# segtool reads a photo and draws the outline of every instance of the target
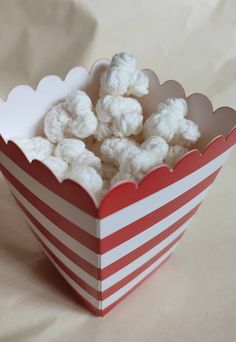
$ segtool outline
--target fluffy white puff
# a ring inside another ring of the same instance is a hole
[[[73,166],[66,172],[65,178],[73,180],[77,182],[82,186],[90,193],[96,197],[99,196],[99,192],[101,191],[103,184],[102,178],[101,177],[98,173],[92,166],[78,164]]]
[[[126,149],[121,156],[120,163],[121,171],[125,170],[127,172],[134,176],[135,179],[140,180],[143,176],[145,174],[149,171],[154,167],[164,162],[168,152],[169,147],[165,140],[160,137],[151,137],[141,145],[140,148],[136,148]]]
[[[119,165],[118,161],[121,154],[123,150],[132,146],[137,146],[136,142],[133,140],[129,138],[124,138],[112,137],[104,140],[100,146],[101,156],[104,162],[114,163],[117,167]]]
[[[63,103],[61,103],[54,106],[49,110],[45,116],[44,121],[44,130],[45,134],[49,141],[53,143],[57,143],[66,137],[68,137],[68,132],[66,131],[66,127],[69,119],[69,115],[68,114],[63,107]]]
[[[146,138],[153,135],[163,137],[169,144],[178,144],[183,145],[187,147],[196,142],[199,138],[201,134],[197,125],[192,121],[184,118],[188,111],[187,103],[184,99],[178,98],[176,99],[168,99],[166,102],[159,105],[158,108],[160,112],[152,114],[144,123],[144,135]]]
[[[97,126],[97,119],[92,111],[87,111],[89,112],[84,112],[79,115],[75,118],[69,118],[67,124],[67,129],[69,133],[78,138],[83,139],[88,137],[94,134],[96,130]]]
[[[112,67],[108,67],[102,75],[100,79],[100,85],[101,85],[99,94],[101,97],[107,94],[110,94],[114,96],[124,95],[127,91],[129,87],[130,81],[130,75],[124,70],[120,68],[110,66]]]
[[[63,139],[63,140],[59,142],[55,149],[55,156],[62,159],[68,163],[71,164],[75,158],[79,156],[85,149],[85,143],[82,141],[78,139]]]
[[[60,181],[62,181],[65,177],[65,175],[68,169],[68,165],[67,162],[60,158],[54,156],[50,156],[43,160],[43,162],[54,174],[58,179]]]
[[[140,104],[137,100],[127,97],[106,95],[106,96],[98,100],[96,108],[97,115],[99,122],[109,124],[111,125],[110,128],[113,134],[118,137],[129,136],[133,134],[138,134],[142,129],[143,116],[142,113],[142,108]]]
[[[186,154],[189,150],[185,147],[181,145],[176,144],[171,146],[170,147],[168,151],[167,155],[165,159],[165,163],[170,167],[172,168],[181,157]]]
[[[101,161],[99,157],[98,157],[92,152],[86,149],[74,159],[72,163],[72,168],[76,167],[79,165],[89,166],[95,168],[93,169],[100,170],[101,168]]]
[[[133,95],[137,97],[141,97],[147,94],[148,94],[149,88],[149,80],[143,71],[135,71],[130,77],[129,87],[128,87],[127,91],[127,95]]]
[[[158,106],[158,112],[163,113],[161,114],[170,113],[174,113],[175,116],[181,119],[182,119],[187,115],[188,111],[188,106],[186,100],[182,98],[168,98],[164,103],[160,103]]]
[[[104,123],[98,122],[98,124],[95,132],[94,135],[98,141],[102,142],[103,140],[112,136],[111,124],[109,123]]]
[[[191,146],[192,144],[197,142],[201,135],[199,128],[196,123],[190,120],[184,119],[183,119],[179,121],[177,130],[174,135],[173,140],[172,138],[171,144],[178,144],[187,147]]]
[[[156,136],[152,136],[147,139],[140,145],[141,149],[143,149],[147,151],[150,151],[156,154],[156,159],[157,157],[161,160],[159,161],[162,162],[166,156],[168,151],[169,146],[163,138]]]
[[[180,119],[173,114],[168,112],[169,113],[164,114],[158,113],[154,113],[149,117],[147,119],[144,123],[144,137],[147,138],[151,136],[159,136],[163,138],[168,142],[169,142],[173,139],[174,135],[178,128],[178,122]]]
[[[63,105],[66,111],[70,113],[71,116],[75,118],[83,114],[85,114],[92,111],[92,104],[91,100],[87,94],[83,91],[79,90],[75,90],[67,96]]]
[[[136,61],[135,57],[129,54],[125,53],[121,53],[113,56],[111,63],[102,75],[100,81],[100,96],[104,96],[105,94],[109,94],[114,96],[131,94],[140,97],[148,93],[149,81],[148,77],[141,71],[136,69]]]
[[[22,150],[25,154],[27,158],[30,162],[34,159],[40,160],[41,161],[48,157],[52,154],[54,150],[54,146],[51,142],[44,138],[40,137],[34,137],[32,138],[16,138],[12,139]]]
[[[114,67],[118,67],[125,71],[129,74],[132,74],[136,69],[137,62],[135,57],[133,55],[126,53],[122,52],[122,53],[115,54],[112,58],[111,63],[110,65]]]

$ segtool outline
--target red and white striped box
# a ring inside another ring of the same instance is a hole
[[[28,162],[22,151],[9,139],[14,136],[33,136],[42,134],[42,119],[46,111],[53,105],[65,97],[68,93],[77,88],[85,90],[95,102],[98,95],[99,76],[109,62],[105,60],[100,60],[94,64],[90,72],[79,66],[70,71],[64,81],[55,76],[47,76],[39,84],[36,91],[27,86],[19,86],[13,89],[5,102],[0,103],[0,168],[31,229],[37,238],[43,251],[74,290],[82,302],[97,315],[102,316],[108,312],[170,256],[189,224],[193,215],[205,197],[211,185],[231,151],[236,141],[236,112],[231,108],[223,107],[214,112],[210,101],[202,94],[193,94],[187,98],[181,85],[174,81],[167,81],[161,86],[156,75],[150,70],[145,70],[150,80],[150,93],[141,99],[146,116],[155,111],[158,103],[170,97],[184,97],[188,101],[189,115],[200,127],[203,137],[197,146],[200,151],[192,150],[177,163],[173,170],[164,165],[157,167],[144,177],[139,184],[129,181],[121,183],[112,189],[103,199],[98,208],[92,197],[78,184],[69,180],[60,183],[46,166],[38,161]]]

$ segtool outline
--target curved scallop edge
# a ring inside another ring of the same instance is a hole
[[[117,210],[125,206],[129,202],[135,201],[135,196],[141,190],[145,193],[144,189],[147,183],[152,179],[156,178],[160,188],[162,186],[159,180],[164,177],[167,182],[169,178],[173,178],[173,175],[179,173],[184,169],[189,170],[189,168],[185,166],[198,164],[199,167],[202,161],[210,155],[212,150],[219,151],[227,149],[227,145],[234,145],[236,142],[236,126],[234,126],[226,137],[222,135],[220,135],[211,140],[201,153],[199,150],[194,149],[185,154],[176,164],[173,169],[169,169],[167,165],[162,165],[158,166],[145,175],[140,182],[130,181],[125,181],[117,184],[113,187],[104,195],[99,204],[95,198],[85,189],[81,185],[74,181],[67,179],[61,182],[56,177],[48,167],[40,161],[34,160],[30,162],[26,157],[24,153],[14,142],[10,140],[6,142],[0,133],[0,143],[5,145],[6,151],[11,144],[11,150],[15,150],[15,151],[20,159],[24,160],[24,163],[32,166],[32,168],[40,168],[44,174],[61,188],[68,187],[73,187],[74,191],[76,195],[81,194],[88,200],[88,205],[97,217],[106,214],[107,204],[111,202],[111,197],[115,197],[117,203],[117,197],[121,198],[123,194],[131,191],[133,198],[129,198],[122,204],[118,205]],[[86,73],[89,78],[95,73],[98,66],[109,63],[109,59],[99,59],[91,66],[90,72],[86,67],[79,66],[71,69],[63,79],[55,75],[50,75],[41,79],[35,90],[29,86],[25,85],[21,85],[17,86],[10,91],[4,102],[14,101],[14,95],[18,92],[26,91],[35,92],[42,87],[47,85],[47,80],[52,77],[57,78],[59,82],[66,82],[71,76],[76,69]],[[168,88],[169,86],[174,84],[176,88],[186,99],[185,91],[181,84],[173,80],[168,80],[161,84],[160,85],[159,79],[155,72],[150,69],[145,69],[143,70],[152,76],[152,81],[161,89]],[[200,93],[195,93],[188,96],[187,99],[190,99],[197,95],[202,97],[204,101],[208,103],[209,108],[213,114],[223,109],[233,111],[236,117],[236,111],[232,108],[225,106],[226,107],[221,107],[214,111],[212,104],[208,97]],[[149,95],[144,96],[146,102],[148,101]],[[155,87],[151,89],[155,92]],[[142,98],[140,102],[144,102]],[[114,212],[116,208],[112,208]],[[217,152],[214,153],[217,157]]]

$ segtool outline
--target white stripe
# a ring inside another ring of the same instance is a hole
[[[184,232],[187,228],[191,221],[191,219],[189,219],[186,223],[173,233],[164,240],[144,254],[139,257],[129,264],[117,272],[113,274],[109,277],[102,281],[102,291],[104,291],[118,282],[133,272],[151,259],[159,253],[170,244]]]
[[[10,188],[13,193],[18,200],[29,212],[43,227],[62,243],[79,256],[90,263],[96,267],[99,267],[99,255],[89,249],[77,241],[67,234],[62,230],[55,225],[48,219],[39,211],[27,200],[26,200],[10,182],[8,182]]]
[[[162,232],[175,223],[199,204],[203,200],[207,193],[209,189],[209,187],[202,192],[186,204],[156,224],[147,229],[143,232],[137,235],[121,244],[105,253],[101,255],[101,267],[102,269],[106,267],[121,258],[144,244]]]
[[[18,166],[12,161],[4,154],[0,150],[0,160],[3,166],[23,184],[27,188],[36,195],[36,196],[50,207],[73,223],[89,233],[94,236],[98,236],[97,231],[97,220],[91,216],[68,202],[45,187]]]
[[[97,290],[99,290],[100,286],[99,281],[80,268],[80,267],[73,262],[58,249],[44,236],[30,220],[25,214],[25,217],[32,230],[33,230],[36,235],[58,259],[74,273],[92,287]]]
[[[108,236],[166,204],[170,201],[176,198],[206,178],[222,166],[233,148],[229,148],[228,150],[210,162],[191,174],[163,189],[112,214],[100,220],[97,220],[50,191],[20,168],[0,151],[0,160],[3,165],[11,174],[15,175],[20,182],[28,188],[39,198],[49,206],[61,214],[69,220],[94,236],[102,238]]]
[[[208,192],[209,188],[206,189],[197,196],[180,208],[156,224],[150,227],[144,231],[107,252],[101,255],[101,256],[93,252],[72,238],[60,229],[44,216],[25,199],[9,182],[9,186],[16,197],[19,201],[31,214],[39,223],[61,242],[75,253],[93,265],[102,269],[106,267],[114,262],[142,245],[158,235],[185,215],[201,202]]]
[[[112,304],[119,299],[134,287],[153,271],[173,252],[177,245],[178,244],[176,244],[155,262],[149,267],[130,282],[115,293],[110,296],[104,300],[102,302],[102,308],[103,310]]]
[[[74,280],[63,271],[60,267],[51,257],[47,252],[41,244],[42,249],[47,256],[56,268],[73,289],[77,292],[91,304],[98,309],[104,309],[112,304],[124,295],[135,286],[140,282],[153,271],[171,255],[175,249],[177,245],[177,243],[163,255],[154,263],[148,268],[130,282],[115,293],[110,296],[103,301],[99,301],[93,297],[86,291],[79,286]]]
[[[61,268],[53,259],[48,253],[41,243],[40,245],[43,251],[44,252],[55,267],[63,277],[77,293],[78,293],[91,304],[97,309],[100,309],[101,305],[101,301],[100,301],[92,296],[85,290],[78,285],[71,277],[64,272]]]
[[[155,255],[160,252],[165,248],[183,233],[186,229],[190,221],[189,220],[182,226],[164,240],[157,245],[155,247],[139,258],[138,258],[133,262],[129,265],[118,271],[112,275],[108,278],[102,281],[97,280],[88,274],[56,248],[35,226],[25,215],[25,217],[28,223],[37,236],[38,236],[52,253],[65,265],[74,273],[96,290],[104,291],[115,284],[122,279],[127,276],[141,266]]]
[[[180,180],[153,194],[141,200],[134,203],[125,208],[118,211],[111,215],[104,218],[100,221],[100,239],[110,235],[126,226],[150,213],[171,201],[190,189],[202,181],[221,167],[227,158],[230,153],[232,148],[231,148],[210,162],[194,172]]]

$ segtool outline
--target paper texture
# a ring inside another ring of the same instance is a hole
[[[94,317],[76,301],[67,285],[40,250],[36,241],[30,232],[5,183],[1,177],[0,188],[0,216],[1,220],[0,239],[0,341],[104,341],[210,341],[233,341],[236,335],[235,268],[235,228],[236,216],[234,207],[235,199],[235,181],[236,155],[234,151],[217,180],[177,250],[167,263],[103,320]],[[162,83],[167,79],[176,79],[185,87],[186,93],[201,92],[210,97],[215,107],[222,105],[235,106],[236,82],[235,78],[236,50],[235,46],[236,4],[234,0],[173,0],[168,2],[149,0],[143,1],[73,0],[0,0],[0,97],[4,98],[13,86],[24,83],[36,86],[39,79],[48,74],[57,74],[63,77],[71,67],[81,64],[89,67],[97,58],[110,56],[123,50],[137,55],[141,67],[155,69]]]

